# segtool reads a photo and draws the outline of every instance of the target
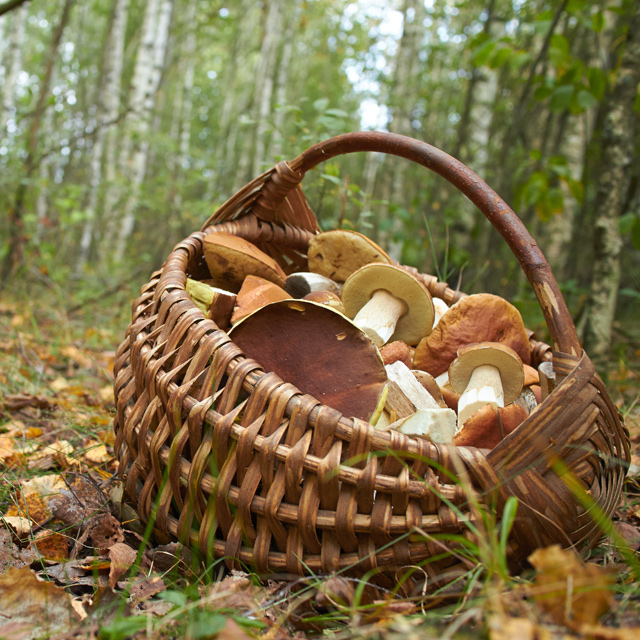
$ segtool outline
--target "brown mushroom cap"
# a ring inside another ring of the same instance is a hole
[[[487,341],[504,343],[518,353],[523,363],[530,364],[531,353],[528,335],[519,312],[514,306],[499,296],[483,293],[463,297],[447,311],[430,334],[423,338],[416,348],[414,356],[413,368],[425,370],[435,377],[447,371],[459,348],[468,344]]]
[[[302,300],[289,300],[270,304],[243,319],[230,330],[229,335],[247,356],[257,361],[266,372],[273,371],[284,380],[293,384],[303,392],[336,409],[346,416],[369,420],[374,413],[386,388],[387,376],[379,352],[366,335],[344,316],[326,306]]]
[[[376,263],[366,265],[351,275],[344,284],[342,292],[342,300],[348,317],[354,318],[360,309],[366,305],[377,290],[385,290],[395,297],[404,301],[408,308],[405,314],[398,320],[395,331],[390,341],[403,341],[409,344],[415,344],[430,332],[433,326],[434,310],[430,294],[419,281],[401,268],[391,265]]]
[[[522,361],[516,352],[508,346],[493,342],[484,342],[476,344],[467,345],[459,350],[458,356],[451,364],[449,368],[449,382],[454,391],[462,394],[466,389],[474,369],[483,365],[491,365],[499,370],[501,379],[505,405],[513,402],[523,388],[524,376]]]
[[[287,276],[282,269],[271,257],[243,238],[223,232],[213,232],[204,237],[204,255],[212,277],[215,281],[226,288],[237,291],[247,275],[253,275],[261,277],[282,287]]]
[[[231,324],[235,324],[258,309],[270,303],[290,299],[292,298],[286,291],[274,283],[259,277],[252,275],[248,275],[243,282],[240,290],[237,295],[235,308],[231,317]]]
[[[308,251],[308,260],[309,270],[340,282],[344,282],[353,273],[365,265],[374,262],[390,264],[392,262],[388,255],[375,243],[362,234],[354,231],[338,229],[325,232],[315,235],[310,241]]]
[[[495,446],[505,437],[517,428],[528,416],[527,411],[518,404],[511,404],[502,408],[496,408],[489,404],[474,413],[465,421],[464,426],[454,435],[454,444],[458,446],[468,446],[491,449]]]
[[[404,342],[398,341],[388,343],[381,348],[380,351],[381,356],[385,365],[391,364],[397,361],[400,361],[410,369],[412,361],[410,347]]]

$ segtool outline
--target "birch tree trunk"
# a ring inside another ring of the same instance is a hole
[[[15,116],[15,87],[17,76],[22,67],[22,52],[25,35],[25,29],[28,5],[24,4],[11,15],[11,21],[8,26],[9,36],[9,43],[3,57],[5,61],[5,74],[2,92],[2,108],[0,112],[0,134],[4,134],[8,120]],[[7,21],[7,15],[3,20]]]
[[[95,232],[100,190],[102,182],[102,163],[105,143],[110,127],[114,126],[120,106],[120,98],[124,40],[129,0],[115,0],[104,49],[102,76],[96,100],[97,111],[96,115],[97,129],[90,161],[90,182],[86,210],[86,219],[80,243],[77,265],[77,272],[81,271],[87,261]]]
[[[404,17],[403,33],[397,49],[394,87],[390,102],[393,108],[393,115],[388,129],[393,133],[404,135],[412,135],[412,115],[416,104],[417,90],[415,79],[417,77],[418,53],[423,33],[424,1],[420,0],[405,0],[403,10]],[[391,174],[391,182],[389,194],[391,203],[406,202],[406,195],[404,191],[406,163],[397,163]],[[403,243],[393,240],[393,235],[399,231],[401,223],[394,221],[391,227],[391,237],[384,233],[382,240],[391,258],[396,261],[400,261]]]
[[[589,354],[598,359],[606,356],[610,347],[613,321],[620,281],[620,254],[622,242],[619,226],[619,218],[625,211],[634,159],[634,134],[637,117],[633,109],[640,77],[640,6],[633,4],[630,9],[626,46],[616,76],[615,84],[606,102],[602,136],[601,172],[598,180],[595,204],[594,245],[594,260],[585,331],[585,348]]]
[[[280,156],[282,151],[283,134],[285,113],[285,106],[287,102],[287,94],[288,78],[295,35],[295,25],[297,24],[299,12],[299,3],[295,0],[289,10],[289,15],[286,28],[283,39],[282,53],[280,62],[277,73],[275,103],[277,107],[274,117],[274,130],[271,148],[267,153],[269,159]]]
[[[268,125],[268,117],[271,110],[271,102],[273,91],[276,60],[278,47],[282,39],[283,29],[282,0],[270,0],[269,4],[264,37],[261,48],[260,61],[256,82],[255,98],[257,107],[256,144],[250,171],[251,175],[257,175],[262,172],[263,164],[265,160],[266,140]]]
[[[49,176],[51,160],[51,156],[47,155],[40,160],[39,166],[38,195],[36,201],[37,226],[34,240],[37,245],[40,242],[48,214],[49,190]],[[49,135],[53,126],[53,110],[49,109],[44,113],[43,130]]]
[[[163,0],[160,6],[157,23],[150,14],[157,6],[157,0],[149,0],[145,17],[145,25],[152,33],[145,32],[139,51],[140,59],[136,59],[136,67],[134,79],[133,98],[131,103],[132,117],[129,124],[134,124],[137,140],[135,145],[131,145],[131,136],[127,142],[131,150],[126,167],[131,185],[131,191],[124,207],[122,220],[113,256],[116,263],[121,261],[125,253],[127,242],[133,231],[135,222],[135,214],[146,170],[149,150],[148,133],[156,96],[160,83],[166,53],[173,6],[172,0]]]
[[[39,93],[35,108],[32,114],[26,145],[26,154],[24,166],[24,178],[19,181],[13,206],[10,211],[9,220],[9,250],[5,257],[0,274],[0,290],[6,285],[14,270],[22,260],[25,241],[23,230],[26,194],[34,172],[38,165],[36,156],[38,135],[43,115],[50,92],[51,81],[60,43],[70,15],[71,9],[75,0],[65,0],[58,23],[53,31],[49,49],[45,58],[45,70],[39,86]]]

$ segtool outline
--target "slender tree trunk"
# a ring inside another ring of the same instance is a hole
[[[281,0],[270,0],[269,4],[264,38],[262,43],[260,67],[258,71],[256,87],[257,124],[256,129],[256,146],[250,171],[251,175],[257,175],[262,172],[267,144],[268,117],[271,111],[271,102],[273,91],[276,61],[278,48],[283,37],[283,8]]]
[[[392,100],[393,115],[388,129],[393,133],[404,135],[411,135],[413,128],[412,124],[413,112],[416,102],[418,88],[415,82],[417,76],[418,56],[423,30],[424,3],[420,0],[405,0],[403,9],[404,19],[402,36],[398,46],[396,60],[395,79]],[[393,204],[407,202],[407,195],[405,191],[405,177],[406,163],[397,163],[391,174],[390,200]],[[395,219],[391,226],[391,235],[383,234],[383,241],[390,256],[393,260],[399,261],[401,257],[403,242],[393,240],[394,234],[400,231],[400,223]]]
[[[585,348],[594,358],[603,358],[607,355],[611,341],[612,328],[620,279],[620,254],[622,243],[619,226],[619,218],[624,212],[628,194],[634,159],[634,134],[637,117],[633,109],[640,77],[640,7],[636,3],[630,10],[632,14],[628,20],[628,32],[625,49],[616,76],[615,84],[607,100],[602,136],[602,170],[598,179],[595,204],[594,245],[594,262],[585,333]]]
[[[26,194],[34,171],[38,165],[36,156],[38,134],[49,95],[54,66],[57,59],[59,46],[75,0],[65,0],[58,24],[54,28],[48,54],[45,60],[45,68],[43,77],[40,83],[37,103],[31,117],[31,124],[28,132],[24,170],[24,179],[20,180],[16,193],[13,206],[9,213],[9,249],[3,262],[0,278],[0,289],[6,285],[14,270],[22,261],[25,239],[23,230]]]
[[[37,245],[40,241],[48,216],[49,192],[49,178],[51,159],[50,155],[43,156],[39,163],[39,177],[38,194],[35,207],[37,216],[37,223],[35,236],[34,240]],[[47,136],[51,133],[53,126],[53,109],[48,109],[44,115],[42,127]]]
[[[149,0],[145,17],[145,26],[153,29],[152,34],[145,32],[139,51],[140,60],[136,60],[136,84],[133,89],[132,112],[131,124],[135,124],[135,129],[138,139],[132,148],[127,165],[127,170],[130,177],[131,191],[124,207],[123,215],[114,252],[114,259],[116,263],[121,261],[125,253],[127,242],[133,231],[135,222],[135,215],[141,189],[146,171],[149,149],[148,133],[157,91],[159,87],[166,54],[173,4],[172,0],[162,0],[157,22],[146,16],[157,7],[157,0]],[[152,46],[149,50],[149,42]]]
[[[97,126],[90,163],[90,182],[86,210],[86,220],[80,242],[77,270],[81,271],[87,261],[96,230],[96,223],[98,210],[100,189],[103,181],[102,171],[105,142],[109,136],[111,127],[115,126],[120,106],[121,81],[123,62],[123,51],[129,0],[115,0],[109,22],[102,65],[102,75],[96,100],[97,110],[96,116]]]
[[[269,158],[275,158],[280,156],[282,152],[282,144],[284,137],[284,130],[285,106],[287,102],[287,89],[289,78],[288,79],[295,35],[295,26],[298,20],[299,10],[299,5],[297,0],[295,0],[289,10],[289,15],[286,28],[283,39],[282,53],[277,75],[275,103],[277,108],[274,118],[274,131],[272,144],[268,154]]]
[[[0,135],[4,134],[8,120],[15,116],[15,87],[17,76],[22,67],[22,51],[25,34],[25,29],[28,5],[24,4],[12,14],[8,30],[10,35],[8,47],[3,57],[6,61],[5,65],[5,74],[2,92],[2,107],[0,111]]]

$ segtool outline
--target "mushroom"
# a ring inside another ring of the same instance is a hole
[[[490,449],[497,445],[501,440],[517,428],[528,416],[528,412],[520,405],[513,403],[505,407],[495,407],[489,404],[486,405],[471,415],[456,433],[453,442],[458,446],[469,446]]]
[[[297,272],[287,276],[284,286],[285,291],[289,293],[292,298],[304,298],[307,294],[317,291],[330,291],[339,294],[342,287],[329,278],[316,273],[308,272]]]
[[[450,308],[445,301],[437,297],[433,297],[432,300],[434,307],[434,311],[435,313],[433,323],[433,327],[435,327],[441,318]]]
[[[447,408],[448,406],[444,398],[442,391],[433,377],[426,372],[418,370],[411,370],[411,372],[418,381],[433,398],[441,408]]]
[[[404,341],[394,341],[383,346],[380,351],[384,364],[387,365],[397,361],[401,361],[410,369],[412,361],[411,352],[411,348]]]
[[[454,390],[461,394],[458,403],[458,425],[464,425],[466,420],[476,411],[489,404],[496,408],[504,406],[514,401],[522,389],[524,380],[522,361],[516,352],[505,345],[498,343],[485,342],[466,346],[460,349],[458,355],[449,368],[449,381]]]
[[[233,291],[238,291],[247,274],[261,277],[283,287],[286,275],[280,266],[269,256],[254,245],[241,237],[222,232],[214,232],[206,235],[203,242],[204,248],[204,255],[212,277],[216,282]]]
[[[329,291],[313,291],[305,295],[303,299],[328,306],[337,311],[343,314],[345,313],[344,307],[340,297],[337,293]]]
[[[433,442],[446,443],[452,442],[456,429],[456,415],[454,411],[448,408],[442,408],[437,401],[422,385],[407,366],[399,361],[385,366],[389,381],[387,399],[385,409],[396,421],[389,426],[407,435],[413,435],[427,437]]]
[[[343,315],[323,305],[301,300],[286,300],[269,304],[241,320],[230,330],[229,335],[247,356],[256,360],[265,371],[275,372],[279,377],[347,416],[376,421],[382,410],[386,397],[387,376],[379,352],[363,332]]]
[[[308,263],[310,271],[327,277],[340,282],[345,282],[348,277],[364,265],[375,262],[388,264],[392,262],[388,255],[375,243],[362,234],[354,231],[338,229],[317,234],[310,241],[308,251]]]
[[[272,282],[256,276],[248,275],[245,279],[240,290],[237,295],[236,303],[230,323],[235,324],[245,317],[269,303],[274,302],[291,299],[291,296],[283,289]]]
[[[186,289],[194,303],[221,329],[228,328],[236,299],[236,294],[224,290],[199,281],[187,278],[186,285]]]
[[[391,339],[404,341],[410,345],[416,344],[431,331],[434,311],[430,295],[420,282],[401,268],[385,264],[368,264],[352,274],[343,285],[342,300],[348,317],[369,336],[376,346],[381,347]]]
[[[466,296],[450,307],[429,335],[422,339],[416,348],[412,368],[426,371],[436,378],[441,374],[447,371],[459,348],[469,344],[488,341],[502,343],[516,351],[524,363],[529,364],[531,359],[531,352],[528,334],[518,310],[503,298],[490,294],[483,293]]]

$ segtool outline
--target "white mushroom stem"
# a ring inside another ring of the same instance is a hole
[[[397,298],[384,289],[380,289],[375,292],[369,301],[359,311],[352,322],[365,332],[375,345],[379,348],[386,344],[394,333],[399,320],[406,312],[408,307],[404,301]]]
[[[486,405],[489,404],[497,408],[504,407],[504,400],[502,383],[499,369],[491,365],[482,365],[475,368],[472,373],[468,384],[461,396],[458,402],[458,424],[461,426],[472,414]]]
[[[435,314],[434,316],[433,327],[435,327],[439,321],[442,316],[448,311],[450,307],[441,299],[433,296],[432,301],[434,306],[434,310]]]

